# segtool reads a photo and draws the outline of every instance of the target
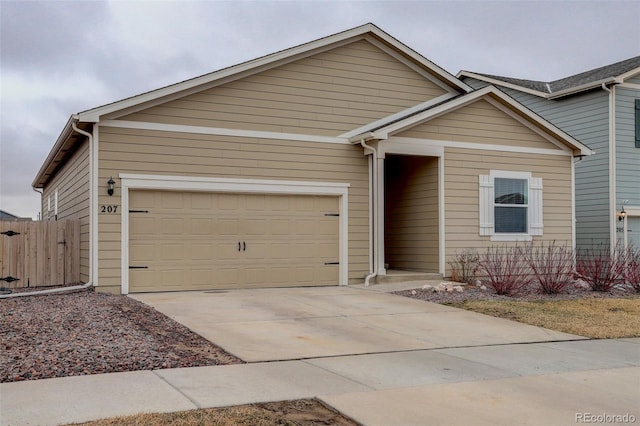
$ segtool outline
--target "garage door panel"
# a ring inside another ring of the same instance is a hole
[[[267,210],[266,201],[266,195],[253,195],[251,196],[246,196],[242,197],[243,205],[245,210],[252,211],[258,211],[262,212]]]
[[[184,226],[185,222],[183,219],[175,217],[177,218],[163,218],[160,223],[162,234],[167,235],[184,235],[185,231]]]
[[[130,240],[129,245],[130,265],[147,266],[148,269],[130,270],[130,291],[159,291],[301,285],[337,285],[339,265],[324,265],[325,261],[337,262],[339,255],[339,217],[324,215],[337,213],[339,204],[338,197],[283,195],[155,191],[138,190],[130,193],[131,210],[148,210],[149,213],[130,213]]]
[[[243,233],[246,237],[255,236],[259,236],[268,234],[270,225],[270,221],[267,219],[245,219],[242,224]]]
[[[240,224],[238,219],[230,218],[222,218],[214,221],[211,232],[212,236],[220,235],[231,236],[237,237],[240,233]]]
[[[185,254],[185,248],[186,248],[184,243],[166,243],[161,246],[160,253],[160,260],[164,262],[168,262],[172,261],[176,259],[181,259]]]

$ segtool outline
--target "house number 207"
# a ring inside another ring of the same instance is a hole
[[[114,214],[117,213],[118,206],[116,205],[101,205],[100,208],[100,213]]]

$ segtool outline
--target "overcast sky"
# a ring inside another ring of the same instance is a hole
[[[640,55],[640,1],[556,1],[552,2],[490,1],[339,1],[323,2],[301,1],[251,1],[245,2],[199,1],[111,1],[0,1],[1,84],[0,135],[0,209],[22,216],[36,217],[40,208],[39,195],[31,189],[31,183],[71,114],[180,81],[371,22],[454,75],[462,69],[537,80],[553,80]]]

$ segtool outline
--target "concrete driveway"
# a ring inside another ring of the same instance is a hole
[[[368,288],[338,287],[143,294],[131,296],[153,306],[248,362],[244,364],[156,370],[68,377],[0,384],[0,426],[65,424],[147,412],[163,412],[315,397],[364,425],[492,425],[569,425],[584,423],[635,423],[640,417],[640,338],[611,340],[591,340],[376,291],[385,286]]]
[[[364,288],[337,287],[322,287],[137,294],[130,296],[151,306],[247,362],[274,361],[445,348],[572,340],[583,339],[578,336],[558,332],[449,307]]]

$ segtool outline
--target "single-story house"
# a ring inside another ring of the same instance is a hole
[[[490,85],[477,91],[374,25],[368,24],[186,81],[72,115],[32,184],[43,191],[43,217],[55,217],[47,210],[55,208],[58,218],[79,217],[82,223],[82,279],[101,291],[118,293],[273,286],[347,285],[385,276],[392,269],[449,275],[447,263],[459,250],[525,241],[557,241],[574,244],[574,158],[592,154],[589,148]]]

